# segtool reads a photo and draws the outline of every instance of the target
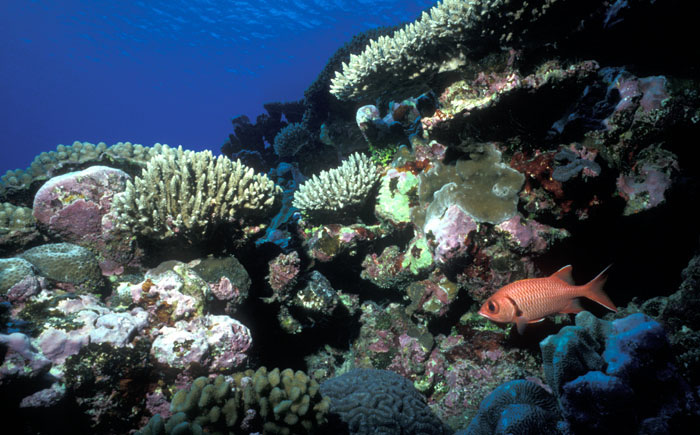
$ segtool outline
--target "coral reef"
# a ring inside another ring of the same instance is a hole
[[[600,17],[595,5],[582,6],[568,14],[561,14],[561,8],[572,7],[565,1],[538,1],[533,4],[498,0],[483,2],[472,2],[460,0],[445,0],[424,13],[418,20],[394,32],[392,36],[382,36],[369,42],[363,52],[358,55],[352,55],[341,71],[337,71],[331,83],[331,93],[341,99],[370,99],[384,96],[389,92],[391,96],[420,93],[436,75],[464,68],[473,59],[477,59],[489,49],[493,50],[499,46],[524,47],[535,40],[540,43],[548,38],[553,41],[581,29],[566,20],[574,16],[586,17],[586,23]]]
[[[501,154],[493,144],[486,144],[473,150],[469,160],[460,160],[453,166],[438,164],[419,176],[420,182],[418,193],[422,208],[414,219],[417,223],[423,221],[429,223],[432,219],[441,217],[451,205],[457,205],[477,222],[486,222],[497,224],[509,219],[515,215],[519,192],[524,180],[523,175],[501,162]]]
[[[8,171],[0,182],[0,387],[3,420],[21,427],[18,433],[126,433],[141,426],[141,433],[672,433],[700,422],[700,323],[698,227],[690,206],[697,202],[699,152],[687,139],[700,135],[700,85],[697,56],[675,56],[673,47],[688,45],[696,15],[694,2],[534,0],[529,2],[445,0],[402,29],[380,29],[357,36],[334,55],[300,101],[268,103],[253,124],[245,115],[233,119],[234,132],[221,150],[228,158],[157,145],[75,143],[38,156],[27,170]],[[496,290],[517,280],[546,276],[568,263],[583,277],[612,264],[606,289],[621,310],[600,320],[595,305],[577,316],[561,312],[529,326],[524,336],[484,320],[476,311]]]
[[[71,145],[58,145],[55,151],[43,152],[33,160],[30,166],[25,170],[20,169],[8,171],[0,180],[0,200],[7,201],[17,205],[31,206],[37,191],[45,181],[55,176],[84,169],[96,165],[105,165],[116,169],[120,169],[132,176],[136,175],[152,157],[171,148],[167,145],[157,143],[151,147],[121,141],[108,147],[103,141],[97,144],[76,141]]]

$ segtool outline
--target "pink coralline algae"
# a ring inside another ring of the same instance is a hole
[[[26,335],[21,333],[16,332],[6,335],[0,333],[0,345],[6,349],[4,355],[4,360],[0,366],[0,387],[4,386],[20,378],[36,378],[46,373],[51,366],[51,361],[48,359],[32,345],[30,338]]]
[[[220,301],[226,301],[235,298],[239,293],[238,288],[232,284],[230,280],[226,277],[221,277],[219,281],[214,283],[209,283],[209,286],[213,295]]]
[[[665,199],[665,192],[671,185],[671,177],[666,173],[650,165],[643,165],[636,173],[627,175],[620,175],[617,180],[617,187],[619,194],[626,199],[627,203],[625,210],[625,214],[632,214],[652,208],[662,203]]]
[[[73,172],[52,178],[41,187],[34,198],[33,214],[40,229],[53,237],[88,248],[98,256],[104,274],[120,274],[124,266],[134,260],[135,248],[131,240],[117,233],[114,227],[114,216],[110,214],[112,198],[117,193],[123,191],[130,176],[123,171],[103,166],[92,166],[82,171]]]
[[[406,308],[407,314],[420,313],[427,313],[438,317],[444,315],[448,310],[450,305],[456,298],[458,293],[459,287],[438,270],[435,270],[428,279],[411,283],[405,290],[407,295],[411,302]]]
[[[43,354],[55,364],[62,364],[69,356],[77,354],[82,348],[90,343],[107,343],[119,348],[128,345],[137,334],[147,326],[147,313],[142,309],[137,307],[128,312],[113,312],[103,306],[93,295],[81,295],[80,297],[59,301],[51,311],[65,319],[71,319],[71,327],[52,326],[53,320],[49,319],[36,341]]]
[[[397,351],[387,369],[406,377],[408,379],[415,380],[416,373],[423,373],[425,370],[426,362],[430,353],[430,349],[423,346],[417,337],[412,337],[404,333],[399,335]]]
[[[384,288],[399,288],[407,283],[410,276],[402,266],[402,262],[404,257],[404,252],[397,246],[393,245],[385,248],[380,255],[374,253],[368,254],[362,263],[363,269],[361,273],[361,277],[370,281],[379,287]]]
[[[182,293],[183,281],[174,271],[168,271],[154,278],[148,278],[139,284],[122,286],[118,290],[120,299],[126,299],[127,303],[132,303],[140,305],[149,312],[150,317],[169,322],[189,317],[201,311],[204,295],[200,298]]]
[[[151,353],[157,362],[168,368],[177,369],[187,369],[199,367],[203,367],[210,372],[225,371],[241,365],[247,358],[247,352],[253,342],[249,328],[229,316],[206,315],[189,321],[177,321],[173,327],[164,326],[156,332],[157,336],[154,341],[151,349]]]
[[[664,101],[670,97],[666,89],[667,85],[667,79],[663,76],[654,76],[638,78],[624,71],[616,77],[611,86],[618,89],[620,96],[620,100],[615,109],[616,112],[623,112],[631,108],[636,109],[638,104],[642,111],[647,113],[653,110],[661,109]]]
[[[48,287],[47,280],[43,277],[31,274],[33,275],[28,275],[8,289],[6,295],[0,295],[0,300],[6,299],[12,303],[14,311],[22,307],[22,304]]]
[[[434,257],[437,262],[445,264],[449,262],[466,256],[471,242],[470,236],[479,229],[477,224],[470,215],[457,205],[453,204],[448,207],[442,216],[436,216],[426,222],[424,229],[426,234],[432,234],[432,243],[434,246]]]
[[[567,231],[562,229],[556,229],[540,223],[534,220],[526,220],[517,213],[514,217],[496,226],[495,228],[506,235],[508,245],[517,252],[528,253],[545,253],[553,240],[564,238],[569,235]]]

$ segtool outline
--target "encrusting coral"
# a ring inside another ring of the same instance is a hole
[[[324,171],[308,180],[301,185],[294,195],[293,205],[298,208],[310,218],[315,220],[346,215],[349,216],[361,209],[378,180],[380,175],[375,166],[366,156],[360,153],[354,153],[342,163],[340,167]]]
[[[152,159],[139,177],[128,183],[125,191],[115,196],[113,207],[118,216],[118,227],[123,230],[134,232],[147,237],[161,240],[179,237],[192,241],[204,240],[220,224],[237,223],[244,227],[248,224],[254,224],[272,214],[279,203],[280,188],[265,175],[255,174],[253,169],[245,166],[238,161],[234,162],[224,156],[214,157],[210,151],[197,152],[168,148]]]

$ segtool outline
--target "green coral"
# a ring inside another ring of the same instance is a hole
[[[433,267],[434,263],[432,255],[426,239],[422,237],[415,237],[409,244],[406,250],[406,254],[402,262],[401,266],[408,269],[414,275],[419,275],[428,271]]]
[[[379,165],[384,166],[388,165],[393,159],[399,147],[395,144],[390,144],[386,146],[379,146],[369,142],[369,150],[371,155],[370,157],[373,162]]]
[[[303,183],[294,194],[293,205],[313,220],[322,221],[356,216],[357,212],[364,206],[379,177],[377,169],[365,155],[358,153],[354,153],[337,168],[322,172]]]
[[[375,213],[379,219],[390,222],[395,225],[406,224],[411,223],[411,217],[410,212],[413,205],[417,204],[417,194],[419,182],[419,178],[411,172],[400,172],[393,168],[388,171],[381,181],[378,194],[377,204],[375,208]]]
[[[214,157],[210,151],[196,152],[179,149],[164,149],[162,153],[151,159],[140,176],[128,183],[125,191],[115,196],[113,206],[118,218],[117,226],[124,231],[137,233],[150,238],[165,240],[179,237],[191,242],[206,240],[219,226],[232,223],[245,225],[261,222],[273,213],[279,204],[281,189],[264,175],[254,173],[253,169],[245,166],[239,161],[234,162],[224,156]]]
[[[172,416],[166,422],[158,415],[154,416],[145,427],[135,433],[145,435],[216,432],[224,433],[255,432],[274,434],[315,433],[325,423],[330,401],[320,395],[318,382],[302,372],[289,369],[268,371],[264,366],[255,371],[249,370],[234,375],[232,381],[221,375],[213,379],[202,377],[195,379],[189,388],[179,390],[173,397],[171,403]],[[256,418],[249,422],[246,418],[248,410],[255,410]]]

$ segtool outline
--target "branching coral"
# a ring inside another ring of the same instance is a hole
[[[405,26],[390,36],[383,36],[371,41],[359,55],[351,55],[349,63],[343,63],[342,72],[337,71],[331,85],[331,93],[340,99],[347,100],[371,99],[391,93],[418,94],[437,74],[456,70],[490,51],[496,51],[501,47],[521,47],[529,43],[536,44],[546,33],[553,41],[564,34],[575,32],[579,23],[567,21],[561,17],[585,16],[596,6],[595,2],[574,2],[563,0],[538,0],[526,2],[503,0],[444,0],[426,12],[416,21]],[[559,14],[563,8],[577,9],[566,14]]]
[[[152,159],[139,177],[128,183],[125,191],[115,196],[113,207],[118,216],[118,225],[121,229],[134,232],[155,239],[169,239],[177,236],[192,241],[204,239],[219,225],[227,223],[249,224],[258,223],[273,212],[279,203],[280,188],[264,175],[258,174],[238,161],[234,162],[222,155],[215,159],[210,151],[197,152],[179,149],[167,149]]]
[[[362,208],[379,178],[379,174],[373,163],[363,154],[355,153],[342,163],[340,167],[321,172],[318,176],[315,175],[300,186],[294,197],[293,205],[313,219],[320,220],[334,216],[348,216]]]

